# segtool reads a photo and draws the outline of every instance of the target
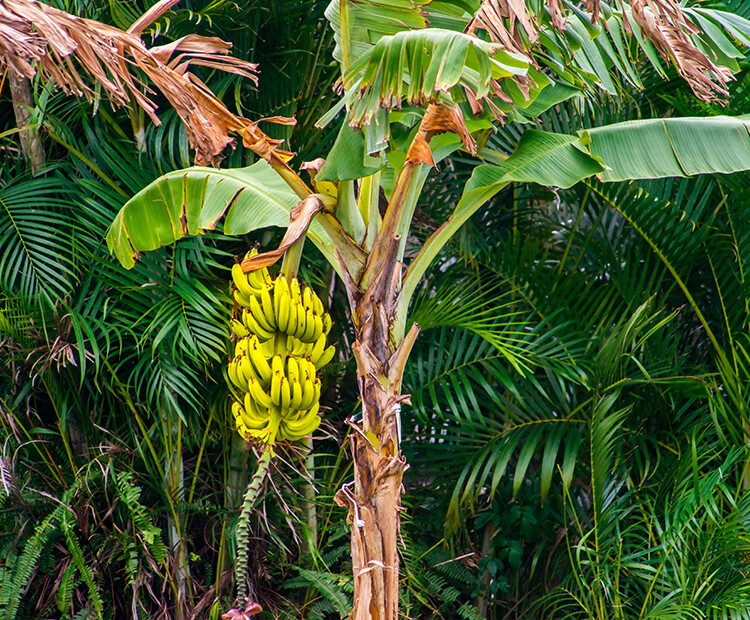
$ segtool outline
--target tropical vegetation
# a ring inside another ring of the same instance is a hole
[[[333,3],[329,9],[315,2],[236,6],[227,2],[179,4],[146,25],[143,37],[178,48],[186,34],[215,35],[234,43],[233,55],[260,65],[260,86],[205,64],[190,69],[243,123],[245,149],[204,151],[205,163],[227,154],[221,171],[189,167],[191,140],[177,113],[160,105],[158,126],[147,123],[137,107],[113,109],[94,95],[88,104],[54,90],[47,72],[32,77],[33,108],[23,127],[5,106],[0,228],[3,435],[0,617],[217,617],[233,603],[238,510],[257,458],[234,430],[226,381],[229,267],[253,247],[275,248],[304,187],[323,206],[310,228],[299,276],[315,287],[332,315],[339,356],[324,373],[324,424],[307,446],[277,446],[271,472],[250,519],[248,585],[268,617],[338,617],[395,617],[393,595],[371,607],[361,565],[352,566],[347,511],[357,534],[366,487],[348,485],[367,446],[409,468],[389,501],[400,513],[399,611],[407,617],[740,618],[749,616],[746,384],[749,370],[746,187],[744,175],[692,176],[750,168],[746,145],[748,10],[740,3],[695,3],[680,10],[670,1],[586,6],[548,2],[482,4],[469,2]],[[368,406],[391,414],[394,402],[380,402],[369,379],[404,340],[412,352],[392,362],[397,428],[368,421]],[[128,30],[149,6],[59,2],[56,7]],[[393,322],[381,322],[355,294],[380,291]],[[254,120],[295,115],[298,125],[275,124],[261,135]],[[299,162],[326,158],[309,183],[298,176]],[[43,162],[19,138],[31,131],[41,139]],[[330,89],[341,74],[330,54],[343,64],[343,98]],[[389,566],[366,571],[375,584]],[[290,162],[275,139],[300,155]],[[376,361],[363,358],[361,343],[369,344]],[[168,210],[154,213],[154,193]]]

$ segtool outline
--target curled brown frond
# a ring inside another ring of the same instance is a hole
[[[726,85],[732,79],[730,70],[713,63],[708,56],[693,43],[691,35],[698,33],[698,29],[680,9],[677,0],[629,0],[632,17],[646,38],[650,41],[665,60],[672,62],[698,98],[708,102],[720,100],[728,94]],[[480,10],[467,28],[467,33],[473,34],[478,30],[484,30],[492,42],[501,44],[506,50],[526,55],[531,47],[539,44],[539,34],[540,22],[523,0],[483,0]],[[551,23],[560,32],[565,30],[566,11],[561,0],[545,0]],[[600,0],[587,0],[587,8],[592,16],[591,21],[596,24],[599,19]],[[626,29],[632,30],[623,11]],[[515,79],[523,88],[523,79]],[[620,6],[624,5],[625,0],[620,0]]]
[[[174,108],[184,123],[191,146],[196,150],[196,165],[218,164],[223,150],[235,142],[230,133],[243,133],[246,140],[263,148],[265,158],[273,157],[278,145],[269,139],[249,120],[233,114],[189,69],[198,65],[243,76],[257,84],[257,65],[229,56],[231,45],[217,38],[190,35],[166,45],[147,48],[140,37],[140,32],[178,1],[163,0],[155,5],[126,31],[91,20],[80,18],[33,0],[1,0],[0,5],[0,67],[7,64],[23,75],[31,77],[38,72],[69,93],[84,97],[91,101],[98,97],[96,83],[114,106],[140,106],[156,124],[160,123],[149,83],[159,89]],[[253,140],[246,138],[249,131]]]
[[[733,78],[729,69],[715,65],[706,54],[695,46],[688,35],[698,33],[697,27],[684,14],[675,0],[630,0],[634,20],[664,58],[673,61],[680,75],[686,80],[696,96],[706,102],[719,101],[728,94],[726,86]]]

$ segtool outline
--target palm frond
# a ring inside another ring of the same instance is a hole
[[[28,298],[41,298],[51,305],[70,294],[79,276],[79,256],[82,250],[77,227],[73,223],[70,216],[73,207],[71,187],[62,179],[52,178],[21,181],[7,185],[0,190],[0,241],[3,251],[0,261],[0,284],[7,295],[18,295]]]

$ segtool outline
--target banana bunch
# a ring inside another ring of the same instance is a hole
[[[238,432],[246,439],[254,438],[270,445],[278,439],[294,441],[305,437],[320,425],[319,404],[321,384],[317,371],[331,361],[335,352],[334,346],[326,346],[331,320],[318,296],[308,287],[301,288],[296,278],[289,280],[281,275],[273,279],[266,268],[245,274],[238,263],[232,268],[233,292],[239,316],[231,319],[231,328],[237,339],[233,358],[228,365],[228,373],[236,399],[232,408]]]

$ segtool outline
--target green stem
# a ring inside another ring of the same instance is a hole
[[[248,531],[250,518],[255,504],[260,494],[270,463],[273,452],[271,447],[267,446],[259,457],[256,471],[249,483],[246,490],[238,523],[237,536],[237,557],[235,569],[235,579],[237,587],[237,597],[240,605],[243,604],[248,592],[247,573],[247,564],[249,541]]]
[[[316,553],[318,545],[318,535],[317,508],[315,502],[315,490],[314,486],[315,472],[314,448],[312,435],[308,435],[303,441],[307,449],[307,455],[305,458],[305,465],[309,478],[303,485],[305,501],[305,507],[306,519],[308,530],[308,536],[303,542],[303,548],[309,553]]]
[[[341,61],[342,79],[344,78],[352,62],[351,57],[349,22],[349,12],[347,0],[339,0],[340,20],[340,31]]]
[[[287,250],[284,254],[280,274],[290,280],[295,277],[296,277],[301,259],[305,241],[307,236],[306,234],[302,234]]]
[[[345,232],[359,244],[363,244],[367,231],[365,221],[360,212],[355,195],[354,186],[354,181],[339,181],[338,194],[338,203],[336,209],[336,216]]]

